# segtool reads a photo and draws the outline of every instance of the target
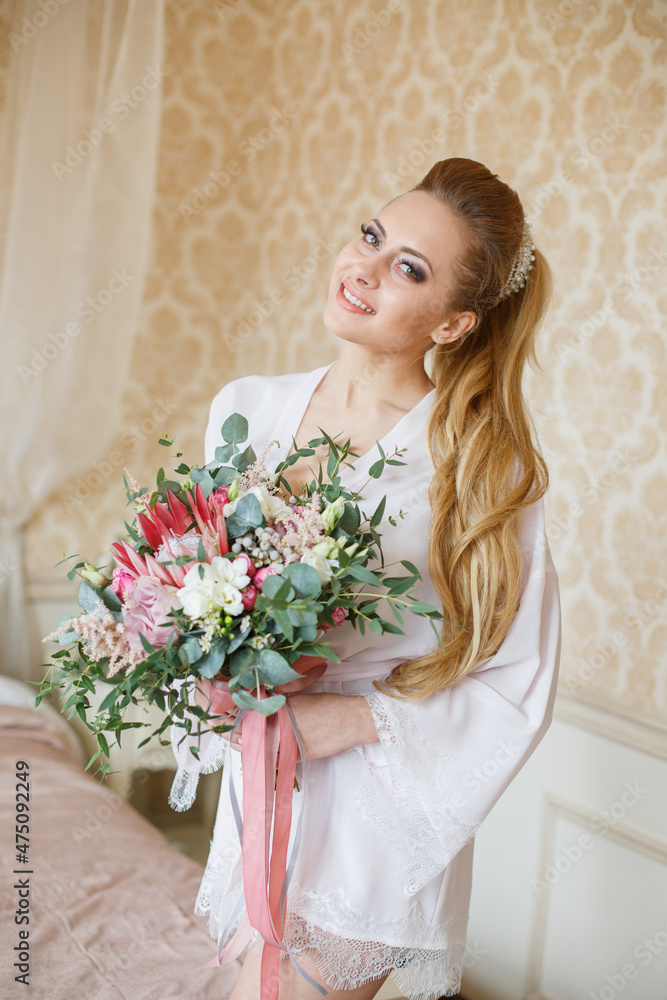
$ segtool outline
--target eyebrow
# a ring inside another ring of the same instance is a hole
[[[406,252],[416,256],[425,261],[433,274],[433,268],[428,258],[422,253],[412,248],[405,246],[399,248],[401,252]],[[380,221],[376,217],[372,221],[376,224],[384,239],[386,239],[386,231]]]

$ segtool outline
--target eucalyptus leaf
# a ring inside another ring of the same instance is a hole
[[[263,682],[275,686],[281,684],[288,683],[294,680],[301,678],[303,675],[293,669],[287,660],[275,650],[264,649],[259,652],[259,659],[260,675]]]
[[[253,493],[247,493],[238,500],[235,510],[226,520],[227,532],[230,537],[237,537],[251,530],[264,524],[264,520],[258,498]]]
[[[286,699],[284,695],[276,695],[263,699],[259,700],[245,690],[235,690],[232,694],[232,700],[241,708],[255,710],[266,716],[272,715],[284,706]]]
[[[225,660],[228,642],[224,637],[214,643],[208,653],[204,654],[196,663],[196,670],[199,675],[209,679],[220,672]]]
[[[322,587],[317,573],[313,567],[303,563],[295,562],[288,565],[283,571],[282,578],[289,580],[298,595],[302,597],[313,597],[317,596],[321,593]]]
[[[85,612],[90,613],[96,610],[96,605],[101,599],[97,592],[84,581],[82,581],[79,587],[78,594],[78,603]]]
[[[232,458],[235,449],[233,444],[227,444],[223,446],[218,446],[215,450],[215,461],[224,466]]]
[[[282,574],[274,574],[265,578],[262,584],[262,595],[269,601],[279,600],[288,602],[294,599],[295,595],[295,590],[287,573],[288,566]]]
[[[240,414],[236,412],[226,419],[221,428],[222,439],[229,443],[238,444],[247,440],[248,434],[248,421]]]

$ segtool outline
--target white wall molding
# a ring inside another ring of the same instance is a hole
[[[565,721],[570,722],[588,729],[595,733],[663,759],[667,759],[667,718],[659,714],[636,709],[632,706],[621,706],[612,700],[596,695],[595,700],[579,695],[574,695],[563,687],[559,686],[553,713]]]
[[[540,851],[539,879],[553,858],[557,822],[559,818],[567,819],[583,828],[662,864],[667,868],[667,844],[641,831],[618,822],[600,830],[599,813],[583,807],[575,802],[547,792],[543,798],[543,818]],[[546,945],[547,906],[552,897],[550,893],[542,892],[538,898],[531,940],[525,1000],[563,1000],[541,986],[540,982]]]

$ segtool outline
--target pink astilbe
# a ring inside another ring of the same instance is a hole
[[[269,493],[276,494],[279,490],[272,481],[266,468],[265,461],[266,455],[273,445],[278,444],[278,441],[270,441],[253,463],[249,465],[245,472],[238,477],[238,487],[239,493],[247,492],[254,487],[261,486],[265,487]]]
[[[94,662],[106,657],[110,657],[106,676],[113,676],[126,666],[132,668],[137,664],[145,660],[148,654],[144,651],[140,653],[131,647],[123,620],[116,620],[100,599],[95,606],[99,609],[68,620],[47,636],[44,640],[57,640],[60,634],[71,631],[81,635],[87,643],[86,655]]]
[[[276,523],[280,524],[282,535],[274,540],[275,547],[281,554],[283,561],[287,564],[299,560],[304,551],[310,550],[319,543],[328,539],[327,532],[328,526],[320,511],[320,495],[314,492],[309,505],[293,505],[287,514],[277,516]]]

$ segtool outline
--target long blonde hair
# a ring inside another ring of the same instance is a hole
[[[385,680],[373,682],[380,691],[393,697],[419,698],[451,686],[498,652],[519,606],[523,560],[519,534],[520,511],[544,495],[548,487],[548,469],[535,441],[534,426],[523,395],[522,382],[526,362],[541,372],[535,353],[535,335],[551,299],[553,275],[538,248],[524,287],[497,301],[520,247],[525,219],[519,195],[482,164],[466,158],[452,158],[437,162],[414,190],[423,190],[445,203],[457,218],[464,238],[464,250],[454,265],[455,284],[446,306],[453,311],[473,311],[478,318],[472,330],[455,341],[433,347],[431,377],[437,389],[428,427],[428,441],[435,470],[429,489],[432,523],[428,553],[429,574],[443,607],[442,645],[429,654],[397,666]]]

